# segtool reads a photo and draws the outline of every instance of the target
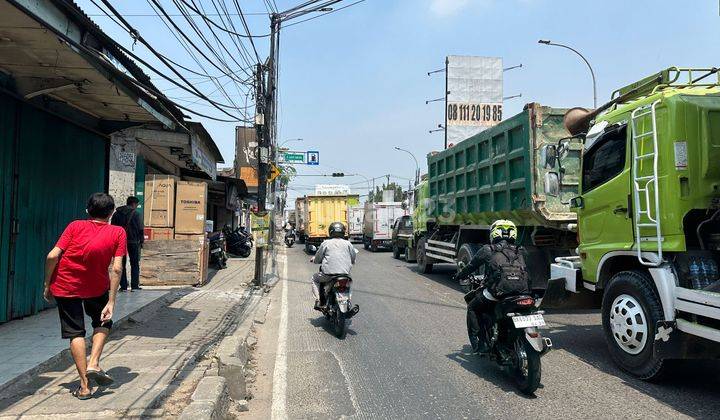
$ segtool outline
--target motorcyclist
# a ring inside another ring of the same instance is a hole
[[[473,351],[482,353],[488,351],[486,328],[480,322],[483,312],[489,312],[498,300],[506,297],[530,292],[530,288],[525,263],[525,250],[521,247],[515,245],[517,237],[517,229],[514,223],[508,220],[498,220],[491,225],[490,232],[490,244],[482,247],[467,265],[453,277],[460,281],[484,265],[485,280],[483,289],[475,289],[466,295],[465,299],[468,304],[467,315],[468,333]]]
[[[312,278],[313,293],[315,300],[314,310],[322,310],[325,304],[324,294],[319,293],[321,285],[330,282],[335,275],[349,275],[352,267],[355,262],[357,251],[349,241],[345,239],[346,231],[344,224],[340,222],[335,222],[330,224],[329,229],[329,239],[322,242],[315,254],[309,261],[321,265],[319,272],[314,274]]]

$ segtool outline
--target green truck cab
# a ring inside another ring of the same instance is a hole
[[[602,320],[609,351],[615,362],[627,372],[644,379],[654,378],[662,372],[666,360],[680,358],[720,358],[720,278],[717,273],[720,262],[720,80],[715,69],[688,69],[670,68],[614,92],[611,102],[590,113],[572,110],[566,114],[566,126],[570,132],[584,139],[579,195],[572,200],[572,208],[577,212],[579,245],[576,256],[558,258],[551,266],[551,282],[561,281],[569,292],[591,291],[602,293]],[[562,161],[563,145],[556,150]]]

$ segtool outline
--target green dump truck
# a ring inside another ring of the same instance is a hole
[[[688,69],[670,68],[616,91],[609,103],[592,112],[580,109],[571,110],[566,117],[567,130],[584,140],[579,195],[572,200],[572,207],[578,213],[579,255],[558,258],[551,270],[551,284],[561,282],[566,290],[575,293],[586,291],[602,294],[602,322],[610,354],[619,366],[637,377],[650,379],[660,374],[669,358],[719,358],[720,352],[720,279],[717,272],[720,261],[720,79],[716,69]],[[556,166],[565,166],[563,144],[558,149],[546,148],[545,155],[557,155]],[[569,164],[578,164],[573,154]]]
[[[549,268],[555,257],[569,255],[577,245],[575,230],[577,217],[568,204],[577,194],[581,143],[572,139],[566,140],[570,135],[563,126],[564,110],[531,103],[520,113],[444,151],[428,155],[428,180],[417,187],[413,242],[416,254],[408,257],[416,259],[421,272],[430,273],[434,264],[468,262],[481,246],[489,242],[489,226],[497,219],[512,219],[518,226],[518,240],[528,250],[533,284],[543,287],[550,275]],[[560,170],[555,163],[557,157],[549,155],[560,142],[568,146]]]

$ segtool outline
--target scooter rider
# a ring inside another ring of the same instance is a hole
[[[331,281],[334,276],[339,275],[346,275],[350,273],[352,266],[355,262],[357,252],[351,243],[345,239],[346,233],[345,226],[339,222],[330,223],[329,230],[330,239],[323,241],[313,258],[309,259],[312,263],[321,264],[320,271],[312,276],[313,295],[316,299],[314,309],[319,310],[325,305],[325,299],[320,293],[320,289],[321,285]]]
[[[498,220],[490,227],[490,244],[482,247],[472,259],[469,264],[462,268],[454,277],[457,281],[463,279],[484,265],[485,282],[483,290],[477,289],[472,291],[464,297],[468,305],[467,314],[468,333],[474,352],[487,352],[487,338],[480,320],[482,313],[490,310],[498,299],[513,295],[528,293],[530,289],[524,258],[525,250],[521,247],[514,245],[517,238],[517,229],[514,223],[508,220]],[[478,339],[482,336],[485,340]]]

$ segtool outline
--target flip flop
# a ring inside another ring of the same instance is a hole
[[[101,368],[100,370],[88,369],[86,372],[88,379],[96,382],[100,386],[106,386],[111,385],[114,381],[114,379],[104,371]]]
[[[80,400],[87,400],[92,398],[92,392],[91,392],[87,394],[81,394],[82,387],[78,386],[77,389],[72,392],[73,396]]]

